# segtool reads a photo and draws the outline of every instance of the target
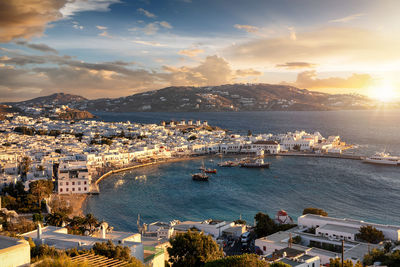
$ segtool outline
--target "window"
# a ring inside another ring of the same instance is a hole
[[[85,192],[87,189],[85,186],[84,188]]]
[[[266,246],[263,246],[263,251],[266,251]]]
[[[84,181],[84,185],[88,184],[86,183],[88,182]]]
[[[69,184],[69,182],[66,182],[67,187]]]
[[[78,181],[78,185],[81,185],[81,183],[82,182]]]
[[[72,185],[75,185],[75,182],[72,182]]]
[[[79,186],[78,191],[81,191],[81,188]]]
[[[60,186],[64,185],[62,184],[64,183],[60,182]]]
[[[69,190],[67,187],[66,189],[67,193]]]
[[[64,189],[60,188],[60,192],[63,192],[63,190]]]
[[[72,191],[75,191],[75,188],[72,188]]]

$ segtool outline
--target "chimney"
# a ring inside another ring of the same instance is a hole
[[[37,232],[37,239],[40,240],[42,239],[42,228],[41,223],[38,223]]]

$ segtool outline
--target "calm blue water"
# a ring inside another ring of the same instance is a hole
[[[400,224],[400,167],[389,167],[364,164],[358,161],[335,159],[311,158],[277,157],[267,159],[272,163],[269,170],[253,170],[237,168],[218,168],[218,174],[213,176],[208,183],[193,182],[190,175],[201,165],[201,159],[143,168],[109,177],[100,183],[101,195],[89,197],[85,211],[94,213],[98,218],[106,220],[118,230],[135,231],[138,212],[145,222],[176,219],[185,220],[201,220],[210,218],[232,220],[241,216],[252,224],[254,215],[259,211],[273,215],[280,209],[284,209],[294,217],[299,216],[304,208],[311,206],[325,209],[331,216],[348,217],[381,223]],[[249,128],[255,133],[268,132],[277,133],[302,129],[313,132],[319,130],[324,136],[339,134],[347,142],[359,144],[361,148],[356,152],[368,154],[385,149],[394,154],[400,154],[400,111],[342,111],[338,112],[255,112],[233,113],[150,113],[96,114],[108,121],[134,121],[144,123],[157,123],[162,120],[179,119],[207,119],[211,125],[215,125],[237,132],[246,133]],[[216,164],[206,161],[206,165]]]

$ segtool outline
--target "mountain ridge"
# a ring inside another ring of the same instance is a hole
[[[205,111],[245,111],[268,110],[290,110],[297,111],[311,110],[370,109],[374,107],[376,103],[367,97],[361,95],[349,94],[331,94],[301,89],[292,86],[268,84],[258,83],[260,84],[230,84],[215,86],[205,86],[201,87],[189,86],[172,86],[156,90],[148,91],[118,98],[101,98],[91,100],[78,95],[59,93],[53,94],[19,102],[9,103],[8,104],[15,106],[26,105],[30,106],[51,105],[67,105],[72,108],[91,111],[129,112],[148,111],[168,111],[172,112]]]

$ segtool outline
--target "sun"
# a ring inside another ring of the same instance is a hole
[[[384,82],[379,84],[371,88],[370,87],[369,93],[370,97],[375,99],[379,101],[387,103],[388,102],[392,102],[396,100],[399,96],[399,94],[396,87],[391,82],[387,81]]]

